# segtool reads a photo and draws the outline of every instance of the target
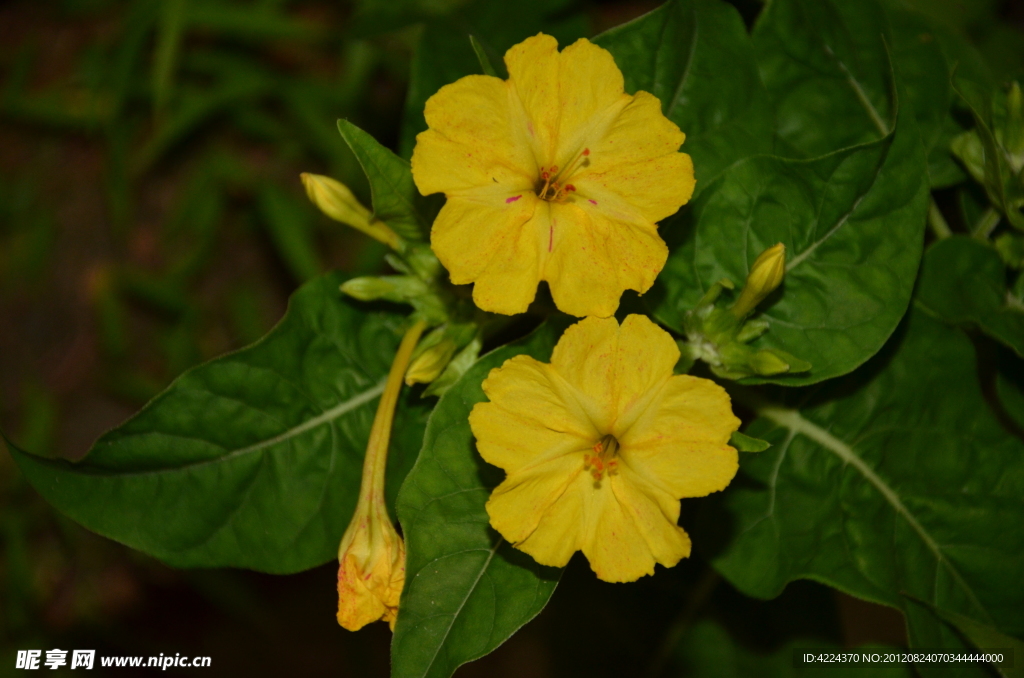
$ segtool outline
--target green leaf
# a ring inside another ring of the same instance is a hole
[[[729,444],[741,452],[761,452],[771,447],[769,442],[735,431],[730,438]]]
[[[702,191],[726,168],[742,158],[772,151],[772,113],[768,96],[759,76],[752,43],[740,16],[735,8],[719,0],[674,0],[635,20],[610,30],[595,38],[595,42],[611,52],[623,73],[628,92],[647,91],[660,98],[664,114],[679,126],[687,137],[682,149],[693,157],[697,179],[696,193]]]
[[[179,567],[242,567],[276,573],[297,572],[332,560],[357,500],[363,456],[378,399],[405,322],[404,316],[369,309],[344,300],[337,289],[344,276],[333,274],[312,280],[293,296],[287,315],[271,333],[252,346],[187,371],[129,421],[101,437],[81,463],[44,459],[11,448],[24,476],[51,504],[89,529]],[[388,468],[388,495],[392,500],[421,443],[428,408],[407,391],[397,410]]]
[[[923,601],[915,600],[929,609],[938,617],[955,628],[969,640],[973,646],[979,650],[1009,650],[1009,654],[1004,654],[1004,661],[994,664],[1001,675],[1007,678],[1019,678],[1024,677],[1024,664],[1014,661],[1014,657],[1024,657],[1024,642],[1018,639],[1001,633],[988,625],[979,623],[967,616],[943,610]]]
[[[814,579],[861,598],[904,610],[912,646],[955,648],[964,644],[925,610],[909,603],[906,594],[1017,636],[1024,630],[1024,588],[1020,579],[1024,559],[1024,443],[1008,434],[989,411],[976,376],[973,346],[963,334],[915,310],[887,348],[860,371],[812,393],[796,393],[788,404],[749,401],[759,417],[747,431],[774,443],[771,451],[741,457],[741,474],[723,496],[721,512],[709,510],[693,542],[713,555],[713,566],[745,594],[766,598],[778,595],[788,582],[800,578]]]
[[[399,157],[376,141],[373,137],[346,120],[338,120],[339,131],[352,150],[366,174],[371,189],[374,217],[384,222],[404,239],[415,242],[424,240],[430,229],[439,207],[437,196],[430,198],[421,196],[414,183],[409,162]]]
[[[892,89],[892,69],[886,44],[892,42],[884,10],[877,2],[866,0],[854,3],[837,0],[773,0],[759,17],[753,32],[753,39],[763,80],[775,105],[776,152],[792,157],[816,157],[839,149],[875,141],[890,132],[897,110]]]
[[[756,652],[741,645],[725,628],[709,619],[696,624],[676,647],[672,657],[674,675],[682,677],[697,676],[704,678],[747,678],[754,675],[760,678],[833,678],[837,675],[836,664],[794,664],[794,653],[799,650],[827,653],[844,649],[837,645],[817,639],[792,640],[770,653]],[[885,663],[865,665],[849,663],[842,666],[838,675],[852,677],[860,676],[894,678],[900,677],[911,678],[913,673],[909,665],[897,663]],[[885,652],[879,648],[871,648],[868,652]]]
[[[996,377],[996,391],[1000,403],[1005,411],[1018,428],[1017,432],[1019,436],[1024,437],[1024,361],[1005,350],[999,354],[999,370]]]
[[[770,329],[750,345],[755,349],[775,349],[812,363],[810,372],[788,373],[757,380],[790,385],[812,384],[851,371],[879,350],[899,322],[909,302],[920,258],[928,195],[925,161],[908,113],[900,113],[897,131],[878,141],[806,161],[763,156],[747,159],[731,167],[695,201],[690,216],[695,236],[675,247],[652,293],[651,307],[661,323],[682,332],[685,311],[694,308],[712,282],[723,278],[745,281],[751,264],[761,252],[781,241],[787,247],[787,271],[782,287],[760,304],[758,318],[769,321]]]
[[[847,17],[846,5],[779,0],[768,5],[753,35],[763,76],[777,106],[777,144],[794,156],[829,153],[809,161],[759,155],[734,163],[709,185],[663,234],[670,247],[669,260],[647,299],[653,314],[671,329],[682,331],[684,313],[693,308],[712,283],[726,277],[738,283],[746,279],[750,264],[765,249],[781,241],[787,248],[787,275],[782,287],[760,305],[761,317],[772,324],[767,333],[752,344],[753,349],[775,349],[812,363],[811,371],[756,380],[791,385],[809,384],[850,372],[875,353],[895,328],[907,307],[920,258],[928,196],[927,165],[911,109],[897,106],[894,91],[903,91],[891,66],[882,36],[888,31],[883,11],[872,2]],[[845,62],[857,54],[855,66]]]
[[[923,260],[917,294],[917,301],[927,312],[948,323],[976,326],[990,336],[1012,348],[1019,355],[1024,357],[1024,306],[1008,293],[1006,281],[1006,268],[995,249],[985,243],[966,236],[954,236],[935,242],[927,251]]]
[[[891,28],[892,50],[893,61],[898,65],[906,90],[906,103],[912,108],[928,157],[928,167],[931,186],[935,188],[954,185],[966,179],[966,175],[954,158],[949,149],[952,139],[964,129],[952,114],[952,106],[955,99],[951,84],[952,70],[942,45],[961,39],[923,15],[897,6],[889,8],[887,12]]]
[[[485,503],[503,475],[500,469],[485,464],[477,452],[467,417],[475,404],[486,400],[481,384],[491,370],[515,355],[525,354],[546,361],[561,330],[549,321],[521,342],[505,346],[481,358],[442,396],[430,418],[420,456],[401,489],[397,508],[407,546],[406,581],[392,647],[392,677],[397,678],[447,678],[461,665],[491,652],[543,609],[555,587],[562,570],[538,565],[530,556],[515,549],[490,528]]]

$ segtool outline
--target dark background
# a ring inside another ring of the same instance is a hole
[[[297,176],[302,170],[333,175],[367,198],[359,168],[333,127],[344,116],[395,148],[417,27],[359,36],[354,6],[344,2],[267,0],[12,0],[0,3],[0,424],[25,450],[79,459],[100,434],[124,420],[186,368],[256,340],[282,316],[290,293],[305,280],[333,267],[365,274],[380,270],[383,247],[322,217],[306,200]],[[383,623],[350,634],[335,624],[335,565],[287,577],[237,571],[179,571],[88,532],[49,508],[20,477],[8,454],[0,455],[0,676],[14,673],[16,649],[96,649],[99,655],[207,655],[213,667],[190,670],[201,675],[387,676],[390,634]],[[599,583],[579,558],[571,563],[547,610],[493,654],[460,670],[459,676],[676,676],[670,655],[676,641],[701,617],[717,618],[744,646],[765,652],[796,636],[854,646],[864,642],[905,643],[900,614],[801,581],[769,604],[747,599],[718,580],[697,557],[629,586]],[[1024,74],[1024,1],[918,0],[912,4],[970,37],[1003,81]],[[653,9],[654,2],[577,2],[561,12],[582,13],[594,33]],[[749,21],[759,10],[756,0],[735,3]],[[153,670],[114,669],[115,676],[153,675]],[[457,14],[464,2],[449,0],[443,4]]]

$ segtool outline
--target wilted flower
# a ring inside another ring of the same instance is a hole
[[[387,621],[393,630],[397,616],[399,601],[405,578],[405,546],[390,520],[385,503],[385,473],[388,448],[394,413],[403,378],[413,351],[425,326],[425,322],[417,322],[406,333],[395,356],[372,427],[364,461],[362,481],[357,507],[339,547],[338,593],[339,597],[337,617],[339,624],[349,630],[357,630],[369,623],[379,620]]]

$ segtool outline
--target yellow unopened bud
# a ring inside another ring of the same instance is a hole
[[[393,631],[405,577],[405,548],[388,515],[385,503],[385,473],[388,448],[395,408],[402,385],[402,378],[408,367],[412,353],[426,325],[421,320],[407,331],[393,361],[371,430],[364,460],[361,487],[356,509],[339,547],[339,566],[337,587],[339,598],[337,620],[342,627],[355,631],[376,620],[388,621]]]
[[[738,319],[747,316],[762,301],[781,284],[785,271],[785,246],[779,243],[761,253],[753,264],[741,294],[730,310]]]
[[[301,178],[309,198],[328,217],[361,231],[396,250],[400,250],[403,244],[402,239],[382,221],[372,218],[371,212],[357,200],[350,190],[343,184],[327,176],[305,173],[301,173]]]
[[[451,360],[458,347],[452,339],[445,337],[413,360],[406,374],[405,381],[410,386],[416,383],[430,383],[437,379]]]

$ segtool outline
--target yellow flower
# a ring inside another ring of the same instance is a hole
[[[389,518],[384,498],[386,461],[394,413],[404,376],[414,349],[425,327],[421,320],[407,330],[393,361],[371,430],[365,456],[359,497],[356,509],[339,547],[339,565],[337,587],[339,597],[337,619],[342,627],[354,631],[374,621],[381,620],[388,622],[393,630],[397,616],[400,597],[404,585],[406,556],[404,543]]]
[[[490,401],[475,405],[469,420],[483,459],[507,471],[507,478],[494,490],[486,506],[492,525],[503,537],[544,565],[565,566],[574,552],[581,549],[599,578],[613,582],[632,581],[653,572],[655,561],[669,568],[690,554],[690,539],[677,524],[681,498],[702,496],[725,488],[738,470],[737,451],[727,443],[739,425],[725,390],[710,380],[672,373],[680,353],[672,338],[644,316],[629,315],[620,327],[615,319],[588,318],[569,328],[558,342],[549,365],[527,356],[516,356],[491,372],[482,386]]]
[[[511,48],[505,56],[509,80],[483,75],[468,76],[442,88],[426,102],[425,115],[429,129],[418,136],[411,167],[417,187],[425,195],[443,191],[448,200],[433,225],[430,244],[456,284],[474,283],[473,300],[484,310],[506,314],[523,313],[534,298],[538,281],[547,280],[558,309],[575,316],[612,316],[625,289],[647,291],[667,260],[667,247],[657,233],[656,223],[676,212],[691,196],[695,182],[690,156],[677,152],[686,136],[662,114],[659,100],[649,93],[625,94],[623,77],[610,53],[583,38],[559,53],[555,38],[540,33]]]

